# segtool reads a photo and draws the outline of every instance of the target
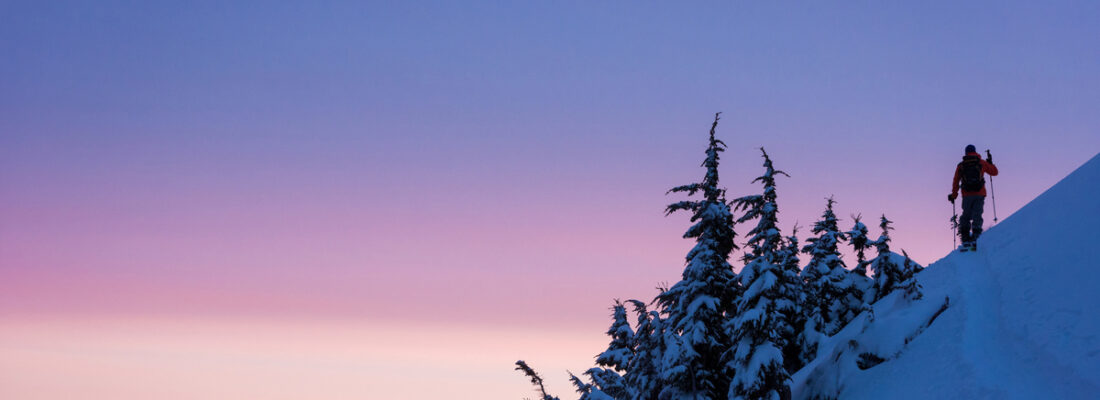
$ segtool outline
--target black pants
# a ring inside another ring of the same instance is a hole
[[[963,242],[976,241],[982,232],[983,219],[982,218],[985,196],[964,196],[962,199],[962,214],[959,223],[959,234]]]

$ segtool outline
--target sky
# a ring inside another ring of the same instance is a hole
[[[570,394],[564,371],[583,372],[601,349],[614,299],[651,299],[659,285],[677,281],[692,242],[681,238],[689,216],[662,212],[677,197],[665,191],[700,179],[707,132],[716,112],[723,112],[717,136],[728,144],[719,172],[732,197],[759,190],[750,181],[762,172],[761,146],[790,177],[778,181],[781,226],[806,232],[832,195],[845,229],[860,214],[876,236],[879,215],[894,220],[894,246],[926,265],[952,250],[949,194],[952,171],[967,144],[991,150],[1002,174],[991,181],[999,220],[1008,216],[1100,151],[1100,4],[1093,2],[864,2],[792,4],[705,2],[690,5],[619,2],[235,2],[4,2],[0,5],[0,240],[0,397],[29,399],[94,398],[361,398],[424,399],[459,393],[486,398],[530,398],[528,383],[510,365],[522,358],[544,374],[558,396]]]

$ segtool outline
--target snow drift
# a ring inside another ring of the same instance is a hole
[[[794,398],[801,399],[817,395],[847,399],[914,399],[947,398],[1032,399],[1044,398],[1071,399],[1096,398],[1100,392],[1100,310],[1100,265],[1092,251],[1100,226],[1100,154],[1001,223],[987,230],[980,239],[978,253],[953,252],[916,275],[925,289],[922,300],[909,301],[896,292],[874,304],[873,312],[864,312],[839,333],[821,343],[816,360],[792,376]]]

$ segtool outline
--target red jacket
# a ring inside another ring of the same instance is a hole
[[[996,166],[990,162],[981,159],[981,156],[975,152],[970,152],[963,157],[964,162],[969,159],[977,158],[981,164],[982,172],[991,176],[998,176],[998,170]],[[957,195],[960,189],[961,171],[962,162],[960,162],[956,169],[952,183],[952,195]],[[985,196],[987,193],[984,184],[981,190],[972,192],[966,191],[962,191],[962,197],[973,196]]]

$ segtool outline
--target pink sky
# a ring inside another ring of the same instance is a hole
[[[697,180],[713,112],[724,111],[718,133],[730,146],[719,169],[732,197],[755,192],[751,180],[761,172],[760,145],[791,178],[778,181],[781,227],[801,224],[803,240],[831,194],[845,229],[859,212],[877,236],[877,217],[885,212],[895,223],[894,245],[926,265],[951,250],[949,179],[966,144],[992,149],[1002,174],[993,180],[1002,220],[1100,151],[1099,5],[1084,3],[816,5],[726,4],[704,8],[639,4],[529,3],[508,5],[327,3],[315,5],[173,4],[66,4],[29,2],[0,7],[0,103],[0,397],[21,399],[118,398],[438,398],[438,394],[487,390],[491,399],[530,396],[528,384],[510,363],[524,358],[551,379],[555,394],[568,397],[564,369],[582,372],[600,350],[613,299],[652,299],[657,285],[677,281],[691,242],[679,238],[689,224],[686,215],[663,216],[667,189]]]
[[[125,398],[130,399],[307,399],[394,399],[439,398],[458,393],[478,393],[486,398],[513,398],[530,392],[526,382],[508,368],[519,351],[537,360],[532,363],[548,370],[549,388],[562,393],[568,392],[564,370],[588,359],[586,348],[600,345],[603,339],[577,331],[496,326],[493,330],[456,324],[424,323],[397,325],[365,320],[279,320],[259,318],[94,318],[68,317],[0,318],[0,397],[7,399]]]

